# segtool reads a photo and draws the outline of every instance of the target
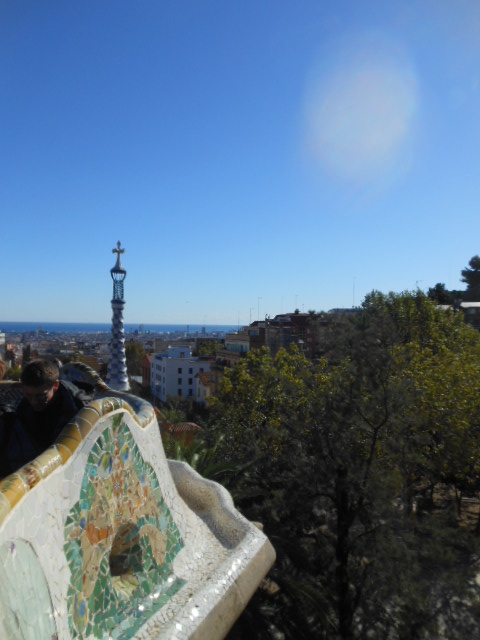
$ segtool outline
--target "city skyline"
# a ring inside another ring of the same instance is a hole
[[[2,316],[4,321],[110,323],[114,250],[118,240],[126,250],[121,262],[126,270],[124,319],[126,324],[186,324],[239,326],[280,313],[358,306],[369,291],[425,290],[442,281],[448,289],[465,289],[460,278],[471,257],[479,253],[480,206],[480,5],[472,0],[450,3],[431,0],[320,3],[308,0],[293,5],[286,2],[162,2],[44,3],[27,2],[0,5],[1,148],[0,173]]]

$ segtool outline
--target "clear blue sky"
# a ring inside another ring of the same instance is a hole
[[[480,3],[476,0],[373,1],[265,0],[154,0],[128,1],[1,0],[0,5],[0,139],[1,287],[0,320],[110,322],[112,286],[110,275],[117,239],[126,249],[122,262],[127,271],[125,323],[169,323],[244,324],[266,314],[357,305],[372,288],[386,292],[429,288],[439,282],[461,290],[460,273],[472,256],[480,253]]]

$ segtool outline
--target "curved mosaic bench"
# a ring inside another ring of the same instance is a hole
[[[96,389],[103,394],[81,410],[62,432],[54,445],[29,464],[0,482],[0,557],[4,568],[0,589],[0,637],[12,640],[71,640],[76,638],[129,639],[213,640],[224,637],[273,563],[275,554],[266,536],[235,510],[229,493],[218,484],[204,479],[184,463],[166,460],[153,406],[132,395],[109,390],[101,385]]]

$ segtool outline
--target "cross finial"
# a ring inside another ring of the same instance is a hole
[[[121,242],[117,240],[117,248],[112,249],[112,253],[117,253],[117,260],[116,264],[114,268],[117,269],[123,270],[120,259],[121,254],[125,253],[125,248],[121,248]]]

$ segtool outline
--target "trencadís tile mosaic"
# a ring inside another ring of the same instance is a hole
[[[190,638],[223,638],[274,561],[274,550],[264,535],[236,511],[229,495],[221,486],[202,478],[185,464],[166,460],[153,407],[132,395],[102,390],[105,394],[80,411],[62,432],[55,445],[17,473],[0,482],[0,562],[3,570],[0,585],[0,637],[11,640],[136,639],[186,640]]]

